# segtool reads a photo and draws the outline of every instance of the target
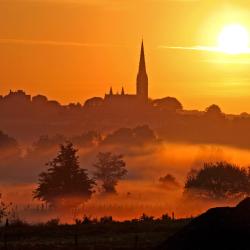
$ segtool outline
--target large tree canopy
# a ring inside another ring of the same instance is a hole
[[[193,194],[201,198],[224,199],[234,198],[238,198],[250,194],[250,179],[249,174],[247,170],[243,168],[239,168],[238,166],[225,162],[220,162],[216,163],[205,163],[202,169],[197,171],[193,171],[188,175],[185,186],[185,192]]]
[[[58,155],[51,161],[46,164],[49,168],[48,168],[47,172],[42,172],[39,176],[39,181],[37,189],[34,192],[34,198],[42,200],[47,202],[53,206],[60,205],[69,205],[69,199],[72,205],[78,205],[90,198],[93,192],[92,188],[96,184],[93,180],[89,178],[85,169],[80,168],[79,163],[79,157],[76,155],[77,151],[74,147],[72,143],[69,142],[61,146]]]

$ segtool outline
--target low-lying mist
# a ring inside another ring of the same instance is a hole
[[[119,182],[117,188],[117,194],[109,196],[101,194],[98,186],[95,193],[90,200],[77,210],[71,211],[62,208],[56,211],[45,209],[41,203],[32,199],[32,193],[36,185],[39,173],[47,169],[45,163],[55,157],[58,151],[58,147],[53,147],[48,150],[27,151],[27,153],[20,157],[10,157],[7,151],[7,157],[1,154],[0,172],[2,197],[5,202],[12,202],[15,213],[21,219],[31,222],[44,221],[50,218],[60,217],[61,221],[72,222],[76,217],[91,216],[92,218],[106,216],[111,216],[117,220],[121,220],[137,218],[144,213],[157,217],[168,212],[170,216],[173,212],[177,218],[194,216],[201,213],[211,207],[216,206],[231,205],[225,202],[191,200],[183,197],[183,189],[186,177],[191,169],[197,169],[201,168],[204,162],[208,162],[227,161],[243,167],[248,167],[250,162],[250,151],[237,149],[218,145],[171,144],[161,142],[142,146],[118,146],[104,145],[79,148],[80,163],[81,167],[88,169],[88,172],[91,177],[93,170],[92,165],[98,152],[105,152],[109,151],[115,153],[123,154],[128,170],[128,174],[125,179]],[[158,180],[169,174],[175,178],[177,185],[165,185]]]

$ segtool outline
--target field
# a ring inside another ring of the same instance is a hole
[[[119,250],[117,249],[125,250],[129,249],[146,250],[152,249],[163,242],[165,240],[171,235],[179,230],[188,223],[191,219],[182,219],[173,221],[171,220],[128,221],[122,222],[104,221],[100,222],[78,223],[74,225],[59,225],[55,219],[45,224],[29,225],[18,221],[7,226],[1,227],[2,240],[0,245],[1,249],[13,249],[22,250],[37,249],[41,250],[64,249],[105,250]]]

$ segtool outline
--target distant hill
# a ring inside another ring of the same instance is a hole
[[[229,207],[213,208],[198,217],[180,231],[171,237],[156,249],[161,250],[250,250],[250,198],[246,198],[235,207]]]

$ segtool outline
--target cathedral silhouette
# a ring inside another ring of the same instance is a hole
[[[124,88],[122,87],[121,93],[118,93],[114,94],[111,86],[109,93],[105,95],[104,99],[104,103],[109,104],[107,103],[114,105],[112,104],[120,105],[122,104],[127,105],[131,104],[132,105],[136,103],[142,103],[140,104],[147,103],[148,101],[148,76],[147,76],[145,59],[144,46],[143,42],[142,40],[140,58],[138,74],[137,73],[136,88],[136,94],[126,94]]]

